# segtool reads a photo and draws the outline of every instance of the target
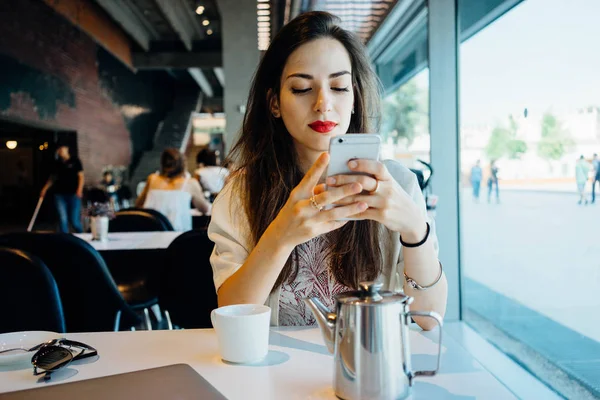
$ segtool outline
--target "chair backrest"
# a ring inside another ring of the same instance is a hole
[[[172,225],[167,216],[166,216],[159,211],[153,209],[145,208],[132,207],[122,210],[123,211],[137,211],[149,214],[155,217],[161,221],[165,226],[167,231],[174,231],[174,229]]]
[[[61,297],[68,332],[83,332],[110,331],[114,329],[115,317],[118,311],[122,312],[120,326],[127,328],[140,322],[140,318],[124,300],[119,291],[102,257],[89,243],[70,234],[56,233],[11,233],[0,236],[0,244],[30,252],[40,258],[47,266],[56,280]]]
[[[206,215],[198,216],[194,215],[192,218],[192,226],[194,230],[207,230],[211,220],[211,216],[210,215]]]
[[[158,300],[162,309],[169,312],[173,324],[185,328],[211,328],[210,312],[217,307],[217,296],[213,278],[213,274],[209,259],[215,244],[208,237],[206,232],[193,230],[184,233],[179,236],[169,245],[161,275]]]
[[[62,305],[57,285],[48,267],[37,257],[25,251],[6,247],[0,247],[0,304],[2,304],[2,316],[0,320],[0,333],[40,330],[62,333],[66,332]]]
[[[109,232],[139,232],[162,231],[174,231],[173,227],[166,217],[155,210],[137,209],[128,209],[115,212],[115,218],[109,222]]]

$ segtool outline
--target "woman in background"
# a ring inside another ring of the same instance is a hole
[[[187,231],[192,229],[192,215],[190,211],[190,204],[205,214],[210,213],[211,205],[205,198],[200,184],[195,180],[190,178],[185,169],[184,158],[178,150],[173,148],[167,148],[162,152],[160,172],[149,175],[143,191],[136,201],[136,207],[153,209],[160,212],[169,219],[175,231]]]

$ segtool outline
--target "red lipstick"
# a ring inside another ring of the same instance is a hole
[[[312,129],[317,132],[322,133],[327,133],[333,130],[337,125],[337,123],[330,121],[323,121],[317,120],[307,125]]]

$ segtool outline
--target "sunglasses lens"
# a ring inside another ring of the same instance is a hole
[[[32,364],[38,368],[47,371],[54,371],[69,363],[73,358],[73,354],[67,349],[56,346],[47,346],[39,351],[32,359]]]

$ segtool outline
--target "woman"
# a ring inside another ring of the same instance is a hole
[[[230,154],[235,168],[228,183],[214,203],[209,236],[215,243],[211,261],[220,306],[239,303],[265,303],[272,308],[272,325],[311,325],[316,321],[301,299],[315,295],[331,306],[337,293],[356,288],[360,281],[380,279],[387,290],[402,290],[414,297],[413,310],[432,310],[444,315],[448,285],[437,258],[437,241],[434,226],[428,224],[425,203],[414,174],[394,161],[355,160],[348,163],[353,170],[374,176],[348,175],[328,179],[326,189],[323,175],[329,159],[327,152],[330,137],[351,133],[371,132],[371,122],[378,119],[379,91],[364,48],[356,37],[339,27],[339,19],[325,12],[311,12],[298,16],[280,31],[263,57],[254,78],[240,138]],[[428,330],[436,324],[427,319],[414,318],[421,327]],[[330,210],[322,209],[333,202],[341,206]],[[406,284],[407,279],[417,283],[417,290]],[[350,215],[360,221],[339,221]]]
[[[177,149],[169,148],[164,150],[161,156],[161,163],[160,172],[149,176],[143,191],[136,201],[136,207],[142,207],[156,210],[167,216],[175,231],[187,231],[192,229],[192,215],[190,211],[190,204],[194,205],[198,210],[205,214],[209,213],[211,206],[204,196],[202,189],[197,181],[189,177],[185,170],[183,157]]]

